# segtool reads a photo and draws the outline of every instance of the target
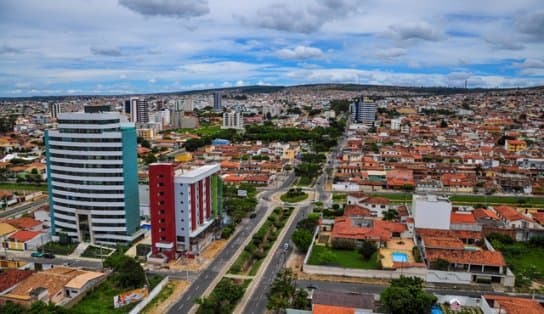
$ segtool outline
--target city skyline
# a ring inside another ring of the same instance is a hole
[[[465,80],[469,87],[524,87],[544,84],[544,60],[542,55],[544,34],[544,5],[538,1],[495,1],[481,2],[461,1],[435,6],[430,0],[408,4],[398,1],[307,0],[295,3],[283,1],[239,1],[235,4],[222,1],[120,1],[59,1],[44,3],[37,1],[3,1],[0,5],[0,74],[0,97],[10,97],[40,95],[121,94],[165,92],[250,85],[290,85],[314,83],[351,83],[385,85],[465,87]]]

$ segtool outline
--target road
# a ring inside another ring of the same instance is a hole
[[[281,245],[279,249],[273,253],[274,255],[269,265],[260,279],[256,278],[253,280],[259,280],[259,281],[254,294],[249,299],[243,313],[264,313],[266,309],[267,299],[266,295],[268,292],[272,282],[281,268],[283,267],[289,252],[285,252]],[[292,235],[296,228],[297,222],[306,217],[312,205],[306,205],[301,207],[291,225],[287,226],[287,231],[282,239],[277,239],[283,243],[290,243]],[[325,173],[318,178],[316,191],[319,195],[318,199],[322,201],[329,199],[324,190],[327,174]],[[292,244],[288,247],[293,248]]]
[[[33,263],[49,264],[56,265],[62,265],[66,264],[72,267],[81,267],[87,269],[91,269],[96,270],[102,268],[102,261],[98,260],[81,259],[64,256],[56,255],[54,259],[42,258],[36,258],[23,255],[9,251],[6,258],[11,259],[20,260]],[[0,256],[6,257],[6,251],[2,250],[0,253]]]
[[[230,240],[226,246],[211,263],[205,270],[204,269],[178,301],[169,309],[168,313],[188,313],[195,303],[196,299],[202,296],[207,288],[214,280],[218,275],[225,263],[234,257],[235,253],[244,241],[251,233],[261,219],[265,219],[264,215],[267,209],[267,199],[275,192],[291,185],[296,177],[292,171],[281,185],[281,186],[274,190],[266,191],[262,192],[256,212],[257,216],[242,223],[241,230]]]
[[[0,218],[12,217],[18,215],[23,214],[27,211],[33,210],[44,205],[48,203],[48,197],[44,198],[44,199],[26,204],[0,212]]]

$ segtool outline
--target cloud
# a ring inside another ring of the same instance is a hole
[[[152,84],[153,84],[157,82],[157,79],[156,78],[152,78],[147,81]]]
[[[376,56],[382,59],[391,59],[403,56],[407,53],[406,49],[400,48],[389,48],[385,49],[380,49],[376,51]]]
[[[520,42],[511,36],[510,36],[503,34],[489,34],[484,38],[486,42],[490,43],[495,49],[508,50],[521,50],[525,48],[525,46]]]
[[[443,35],[429,24],[425,22],[419,22],[415,23],[411,23],[392,25],[389,28],[389,32],[390,36],[394,39],[403,41],[408,40],[417,40],[434,41],[438,41],[442,39]]]
[[[352,0],[319,0],[311,4],[301,8],[293,8],[290,3],[275,3],[263,8],[258,9],[254,17],[250,18],[250,23],[262,28],[288,32],[303,33],[312,33],[318,31],[325,23],[345,17],[356,12],[360,6],[360,1]],[[247,23],[248,18],[242,18],[242,21]]]
[[[99,56],[118,57],[122,56],[123,55],[120,49],[116,48],[112,48],[94,47],[90,47],[90,50],[92,54]]]
[[[119,4],[133,11],[141,14],[145,16],[162,16],[178,18],[187,18],[203,16],[209,13],[210,11],[207,0],[118,0]]]
[[[541,11],[520,17],[517,22],[517,25],[520,32],[527,35],[532,39],[538,41],[544,40],[544,11]]]
[[[512,64],[514,68],[516,68],[520,69],[520,73],[523,75],[532,76],[544,76],[544,60],[534,59],[525,59],[523,62],[519,63],[514,63]]]
[[[283,59],[294,59],[298,60],[311,59],[320,58],[324,55],[322,50],[318,48],[314,47],[306,46],[298,46],[293,49],[284,48],[277,51],[276,54],[279,57]]]
[[[13,47],[5,45],[2,45],[0,48],[0,55],[3,54],[19,54],[23,53],[23,50],[18,48]]]

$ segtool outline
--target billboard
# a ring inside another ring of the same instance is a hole
[[[148,289],[148,287],[141,288],[128,291],[124,292],[119,295],[113,297],[114,301],[114,308],[118,308],[128,304],[141,301],[143,299],[148,296]]]

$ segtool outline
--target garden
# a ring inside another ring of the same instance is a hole
[[[113,252],[115,250],[107,248],[89,245],[83,252],[80,257],[96,258],[98,259],[105,258]]]
[[[540,281],[544,280],[544,249],[544,237],[536,237],[527,242],[517,242],[508,236],[496,233],[488,234],[488,239],[492,244],[495,249],[501,251],[509,268],[513,271],[516,276],[516,287],[521,288],[529,288],[533,281]]]
[[[290,203],[294,203],[299,202],[305,200],[308,196],[308,194],[304,192],[301,188],[290,188],[285,194],[281,195],[280,199],[284,202]]]
[[[283,209],[278,207],[270,214],[267,220],[253,236],[252,240],[244,249],[244,250],[230,268],[229,273],[235,274],[254,275],[256,274],[265,257],[276,240],[280,232],[293,210],[293,208],[289,208]]]
[[[308,264],[312,265],[333,266],[345,268],[368,269],[379,269],[377,250],[376,250],[366,258],[365,257],[360,250],[345,248],[342,249],[338,248],[333,248],[325,246],[314,245],[312,249],[311,254],[308,260]]]
[[[64,244],[60,242],[48,242],[39,248],[38,251],[52,253],[56,255],[70,255],[75,249],[78,245],[78,243],[66,243]]]

